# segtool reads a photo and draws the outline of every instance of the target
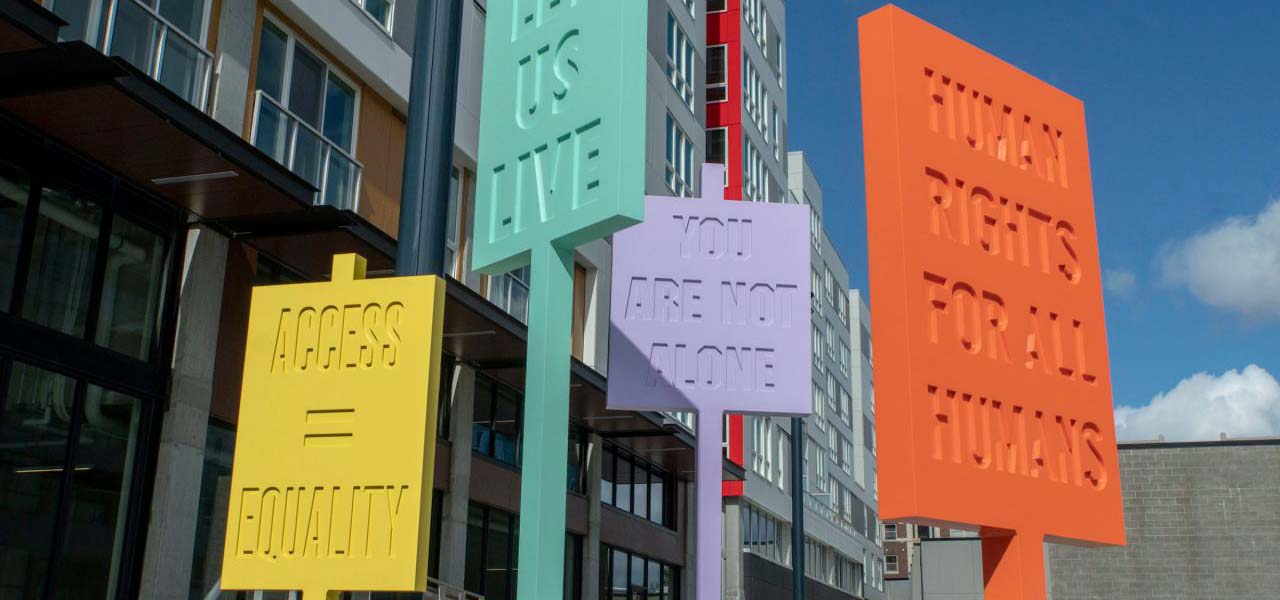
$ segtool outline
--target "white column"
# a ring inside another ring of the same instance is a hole
[[[167,410],[164,414],[145,551],[140,592],[141,598],[186,600],[190,582],[204,453],[212,391],[212,384],[229,240],[203,227],[193,227],[188,234],[179,301],[178,321],[172,369],[172,383]]]
[[[599,434],[591,433],[588,439],[587,474],[588,523],[587,532],[583,543],[582,600],[599,600],[601,557],[600,552],[601,508],[603,439]]]
[[[441,581],[460,589],[464,589],[471,457],[473,406],[474,408],[475,370],[470,366],[459,363],[453,369],[453,387],[450,394],[450,415],[449,438],[451,446],[450,474],[447,491],[443,494],[440,536],[439,576]]]

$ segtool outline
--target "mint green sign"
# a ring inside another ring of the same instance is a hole
[[[647,34],[647,0],[489,0],[487,7],[473,263],[474,270],[495,275],[530,264],[530,288],[517,595],[522,600],[557,600],[563,597],[573,269],[573,251],[578,245],[610,234],[642,220],[644,212]]]
[[[546,244],[569,249],[642,220],[644,212],[647,4],[644,0],[493,0],[488,5],[481,113],[474,267],[482,272],[499,273],[530,263],[530,252]]]

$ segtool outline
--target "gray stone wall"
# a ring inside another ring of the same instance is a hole
[[[1052,600],[1119,599],[1189,599],[1272,600],[1280,598],[1280,439],[1261,441],[1231,441],[1200,444],[1121,444],[1120,461],[1128,546],[1119,548],[1089,549],[1050,545],[1049,560]]]

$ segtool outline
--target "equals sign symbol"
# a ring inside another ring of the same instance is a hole
[[[343,408],[341,409],[327,409],[307,410],[305,420],[305,431],[303,441],[304,448],[327,448],[350,447],[353,443],[354,408]]]

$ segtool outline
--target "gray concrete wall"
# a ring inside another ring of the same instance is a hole
[[[924,540],[919,546],[920,567],[916,574],[920,579],[923,600],[983,600],[983,586],[981,540],[975,539],[952,540]]]
[[[1272,600],[1280,595],[1280,439],[1257,443],[1229,442],[1198,445],[1176,444],[1121,445],[1120,468],[1128,546],[1120,548],[1090,549],[1051,545],[1049,563],[1053,600],[1141,598],[1154,600],[1204,598]]]

